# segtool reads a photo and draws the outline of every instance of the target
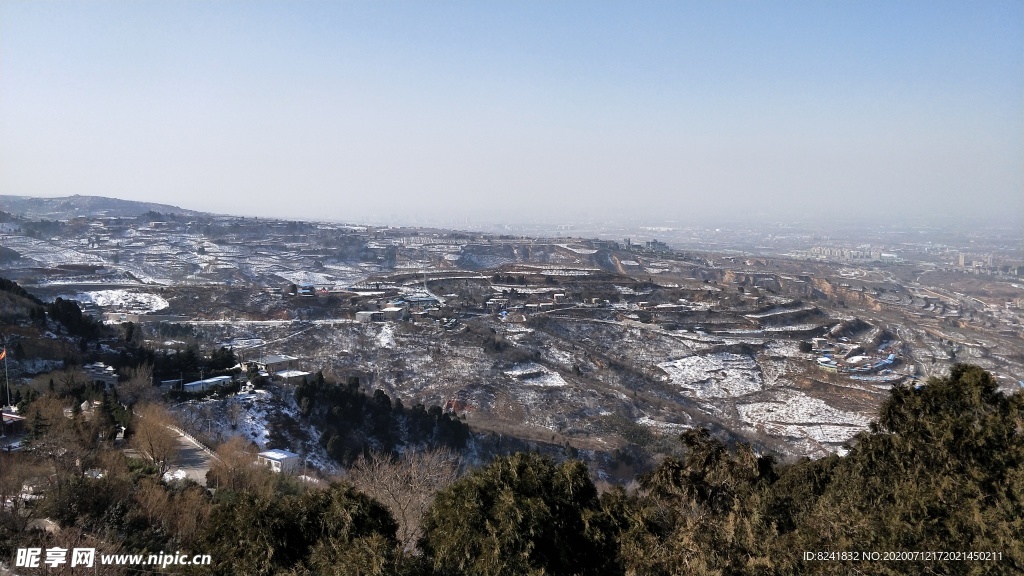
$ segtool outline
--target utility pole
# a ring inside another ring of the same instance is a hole
[[[4,341],[4,346],[1,353],[4,361],[5,375],[5,381],[7,392],[7,405],[10,406],[10,391],[9,378],[7,354],[7,346],[9,342],[9,338],[5,336]],[[6,438],[6,422],[1,409],[0,411],[0,438]]]

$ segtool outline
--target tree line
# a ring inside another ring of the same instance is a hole
[[[326,381],[321,372],[314,379],[296,386],[295,399],[302,413],[321,433],[320,442],[329,455],[346,468],[360,457],[374,451],[392,454],[403,448],[448,448],[458,451],[465,447],[470,434],[468,426],[452,414],[446,413],[438,406],[427,407],[420,403],[406,409],[400,400],[392,400],[384,391],[377,389],[371,397],[362,391],[358,377],[350,377],[344,385]]]

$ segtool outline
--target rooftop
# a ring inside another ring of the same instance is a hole
[[[263,358],[263,364],[273,364],[298,360],[298,358],[293,356],[287,355],[268,355]]]
[[[264,458],[280,461],[292,458],[299,458],[299,454],[281,449],[273,449],[267,451],[261,452],[257,455]]]

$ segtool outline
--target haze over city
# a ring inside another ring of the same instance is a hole
[[[292,218],[410,222],[425,219],[463,218],[499,222],[617,218],[666,219],[749,217],[802,218],[905,214],[1019,218],[1024,210],[1024,4],[1019,2],[667,3],[275,2],[38,3],[8,0],[0,5],[0,194],[42,196],[97,195],[173,204],[211,212]]]

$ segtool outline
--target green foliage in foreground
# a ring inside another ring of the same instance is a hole
[[[743,445],[732,451],[701,429],[683,434],[684,458],[667,458],[656,470],[640,479],[641,491],[612,490],[598,501],[580,463],[555,464],[536,456],[514,455],[476,472],[439,494],[424,523],[423,551],[438,574],[495,575],[534,574],[619,574],[654,575],[687,574],[1024,574],[1024,445],[1022,420],[1024,396],[1000,394],[992,377],[978,367],[957,365],[948,378],[934,379],[921,388],[895,388],[871,431],[857,436],[848,455],[781,465]],[[943,558],[920,561],[806,561],[804,552],[845,552],[912,552],[943,551],[996,552],[1002,556],[988,561]]]
[[[394,573],[396,546],[396,525],[385,506],[345,485],[335,484],[324,490],[313,490],[300,495],[279,495],[268,497],[254,494],[234,493],[215,507],[196,544],[196,549],[211,554],[214,564],[197,570],[203,574],[246,574],[251,576],[281,573],[320,575],[381,575]]]
[[[537,455],[519,453],[500,459],[483,469],[476,471],[439,494],[424,520],[424,538],[421,546],[438,573],[496,576],[502,574],[613,574],[617,554],[595,488],[583,462],[572,461],[559,465]]]
[[[162,484],[147,471],[114,472],[98,482],[81,478],[48,495],[39,509],[69,529],[78,525],[106,544],[121,539],[126,550],[183,548],[213,556],[213,566],[191,567],[194,574],[328,574],[454,576],[626,575],[957,574],[1024,574],[1024,394],[1002,395],[990,374],[974,366],[957,365],[948,377],[933,379],[921,388],[898,387],[881,408],[877,424],[853,440],[848,454],[783,465],[743,444],[732,450],[700,429],[683,434],[683,458],[668,458],[639,481],[639,490],[614,489],[599,497],[583,462],[557,463],[534,454],[514,454],[470,473],[438,493],[423,518],[419,551],[401,550],[388,508],[345,484],[311,489],[285,479],[266,489],[221,489],[212,500],[198,486]],[[26,531],[18,515],[0,509],[0,550],[8,554],[17,546],[48,545],[41,533]],[[996,553],[988,560],[947,557],[889,561],[848,558],[862,553]],[[829,560],[808,559],[805,553],[840,553]],[[8,455],[1,477],[15,464],[15,455]]]

